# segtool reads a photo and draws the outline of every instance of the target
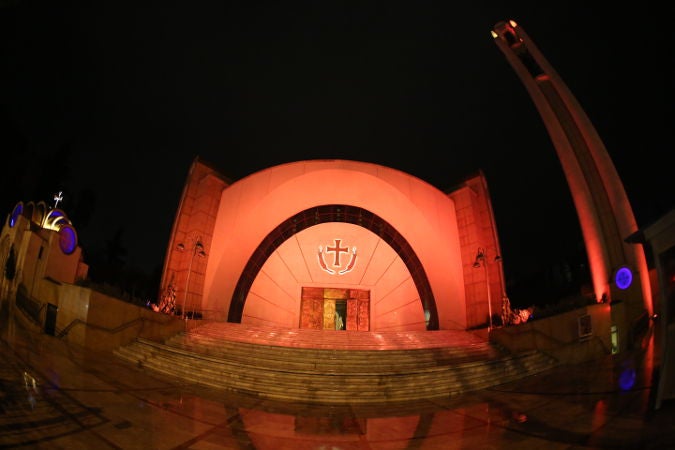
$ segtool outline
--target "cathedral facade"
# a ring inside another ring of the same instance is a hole
[[[411,331],[481,327],[500,312],[505,294],[498,239],[485,178],[481,172],[465,181],[448,194],[409,174],[380,165],[348,160],[310,160],[277,165],[232,183],[210,164],[197,157],[189,170],[168,245],[161,285],[162,292],[173,293],[178,314],[231,322],[287,328],[370,331]],[[476,264],[479,253],[483,264]]]

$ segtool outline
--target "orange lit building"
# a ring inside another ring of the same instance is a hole
[[[375,331],[411,331],[445,329],[464,329],[486,325],[490,314],[499,316],[504,292],[503,270],[498,260],[499,244],[486,181],[481,172],[447,194],[408,173],[374,164],[347,160],[316,160],[295,162],[272,167],[232,183],[210,165],[197,157],[189,170],[167,250],[161,286],[164,293],[175,293],[175,305],[181,313],[224,321],[287,328],[309,328]],[[482,271],[474,267],[479,249],[484,254]]]
[[[233,183],[197,158],[191,167],[170,238],[161,283],[162,292],[176,296],[175,303],[185,317],[196,314],[230,322],[285,327],[382,331],[386,330],[465,329],[491,323],[506,296],[499,257],[499,242],[484,176],[479,175],[447,194],[408,174],[374,164],[342,160],[299,161],[270,168]],[[539,111],[557,153],[573,197],[588,255],[596,301],[624,305],[612,310],[613,322],[633,336],[653,312],[648,269],[643,249],[624,240],[638,229],[621,181],[599,136],[578,102],[525,32],[513,20],[497,23],[491,32],[496,43],[523,83]],[[620,341],[624,349],[631,338]]]

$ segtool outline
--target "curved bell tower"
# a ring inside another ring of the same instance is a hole
[[[496,23],[492,31],[493,39],[526,88],[540,115],[555,148],[571,192],[585,243],[594,291],[597,300],[616,306],[621,302],[625,306],[612,309],[614,322],[631,336],[636,326],[652,313],[652,300],[647,263],[642,245],[628,244],[625,239],[638,230],[632,209],[620,178],[604,145],[586,114],[565,84],[522,28],[514,20]],[[623,338],[621,347],[625,348],[627,342]]]

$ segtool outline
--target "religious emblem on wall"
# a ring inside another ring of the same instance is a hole
[[[357,251],[356,246],[351,247],[351,249],[347,246],[341,247],[342,239],[334,238],[334,245],[326,245],[325,247],[319,244],[318,251],[318,262],[322,270],[332,275],[336,274],[343,275],[353,270],[357,259]],[[326,255],[329,253],[333,253],[333,255]],[[345,257],[341,257],[343,253]]]

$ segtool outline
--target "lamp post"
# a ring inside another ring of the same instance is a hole
[[[193,242],[191,259],[188,267],[188,271],[186,279],[185,293],[182,305],[181,312],[184,320],[187,321],[187,317],[185,308],[186,306],[187,298],[189,294],[189,284],[191,272],[192,265],[196,256],[202,257],[206,256],[203,245],[200,238],[198,237]],[[185,246],[183,243],[179,243],[177,247],[179,251],[185,251]]]
[[[491,330],[493,326],[492,318],[491,295],[490,283],[489,276],[489,272],[487,264],[487,252],[485,248],[479,246],[473,265],[474,268],[478,268],[483,267],[485,271],[486,287],[488,307],[488,312],[489,316],[488,321],[488,331],[492,331]],[[497,255],[494,260],[496,261],[500,261],[501,257]]]

